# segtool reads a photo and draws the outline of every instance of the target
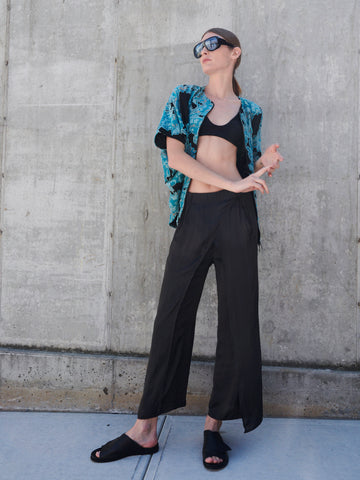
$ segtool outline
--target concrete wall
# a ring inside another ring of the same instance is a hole
[[[159,153],[153,144],[153,135],[170,91],[178,83],[206,83],[191,48],[207,28],[219,25],[239,33],[243,48],[243,57],[238,76],[245,96],[259,103],[264,110],[263,147],[277,140],[287,161],[268,183],[272,194],[259,199],[263,248],[259,257],[261,292],[260,304],[266,414],[359,416],[359,366],[358,247],[359,47],[359,9],[356,0],[273,0],[222,0],[193,2],[121,0],[0,0],[0,86],[1,232],[0,408],[14,408],[135,411],[140,394],[165,259],[173,230],[167,226],[168,211]],[[199,311],[194,352],[195,359],[189,390],[189,411],[199,413],[205,410],[216,340],[216,289],[212,270],[207,280]]]

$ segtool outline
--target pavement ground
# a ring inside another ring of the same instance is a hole
[[[115,462],[104,464],[97,464],[90,461],[89,456],[91,451],[129,429],[135,420],[135,415],[99,413],[4,412],[0,413],[1,450],[0,455],[0,480],[93,480],[98,479],[115,480],[200,480],[209,478],[263,480],[360,480],[360,420],[305,419],[285,418],[265,418],[260,426],[252,432],[244,434],[241,420],[224,422],[221,431],[224,441],[233,448],[229,453],[229,464],[224,470],[213,472],[203,468],[201,454],[204,418],[195,416],[162,416],[159,420],[159,436],[160,452],[151,456],[131,457]]]

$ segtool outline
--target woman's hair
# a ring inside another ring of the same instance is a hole
[[[240,42],[238,38],[235,34],[228,30],[221,28],[210,28],[203,34],[202,39],[204,35],[210,32],[214,33],[222,37],[227,41],[236,47],[241,47]],[[240,96],[242,92],[240,86],[235,77],[235,70],[239,67],[241,60],[241,53],[236,62],[234,68],[232,81],[233,89],[234,93],[238,96]]]

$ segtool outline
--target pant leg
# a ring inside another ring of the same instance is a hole
[[[190,205],[186,205],[185,216],[181,225],[176,231],[171,245],[166,265],[157,313],[154,326],[152,342],[142,398],[138,412],[138,418],[142,419],[151,418],[171,410],[184,406],[186,402],[186,394],[193,344],[196,314],[207,273],[212,261],[208,235],[205,229],[196,230],[198,211],[190,215],[188,211]]]
[[[209,416],[221,420],[242,418],[246,433],[255,428],[262,422],[262,394],[261,355],[258,314],[258,284],[257,251],[258,228],[255,211],[251,197],[245,194],[242,194],[225,210],[217,232],[214,259],[218,291],[218,335],[213,388],[209,405]]]

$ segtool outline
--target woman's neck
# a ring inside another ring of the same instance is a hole
[[[230,80],[228,76],[220,78],[219,76],[211,76],[207,85],[205,88],[205,94],[210,98],[221,100],[233,100],[237,98],[233,90],[232,81],[231,77]]]

